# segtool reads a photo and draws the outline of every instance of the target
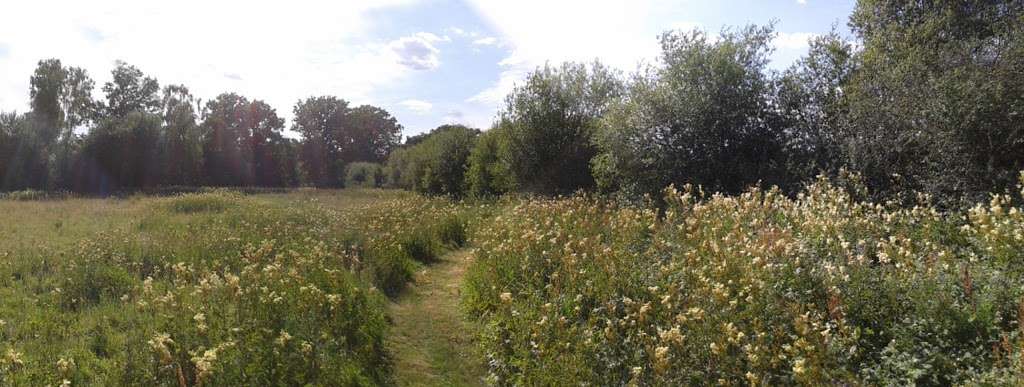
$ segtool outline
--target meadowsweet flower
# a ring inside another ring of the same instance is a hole
[[[795,375],[799,376],[804,374],[806,370],[805,367],[805,361],[803,358],[799,358],[794,361],[793,367],[792,365],[792,370]]]
[[[669,369],[669,364],[668,356],[669,352],[669,348],[664,346],[660,346],[655,348],[655,359],[654,366],[655,370],[658,374],[662,374]]]
[[[279,335],[277,339],[275,339],[275,343],[279,346],[283,347],[287,345],[287,344],[292,338],[292,336],[286,331],[282,330]]]
[[[204,351],[202,356],[192,357],[192,361],[196,368],[196,377],[200,382],[207,379],[213,372],[214,363],[217,358],[217,347]]]
[[[163,364],[170,364],[174,361],[169,346],[174,344],[174,343],[169,334],[163,333],[159,333],[147,342],[150,346],[157,354],[162,365]]]
[[[62,375],[67,375],[70,371],[74,369],[76,365],[74,358],[70,358],[66,359],[61,357],[56,363],[57,371]]]
[[[5,363],[7,363],[10,367],[15,368],[19,368],[25,364],[21,358],[22,354],[16,351],[12,348],[8,348],[8,349],[4,357]]]
[[[206,318],[204,313],[201,312],[196,314],[193,318],[196,324],[197,330],[202,333],[206,331],[208,327],[206,323]]]

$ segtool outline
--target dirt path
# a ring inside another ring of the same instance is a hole
[[[428,266],[417,273],[415,283],[395,302],[389,306],[389,312],[394,324],[389,340],[389,347],[394,357],[395,381],[398,386],[482,386],[486,370],[482,358],[477,351],[472,337],[476,330],[458,309],[462,280],[471,255],[467,248],[446,254],[440,262]]]

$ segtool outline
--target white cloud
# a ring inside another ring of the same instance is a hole
[[[598,59],[610,66],[627,71],[635,68],[639,61],[652,61],[659,52],[657,34],[674,26],[670,23],[657,23],[653,20],[659,16],[659,4],[621,0],[594,3],[584,0],[560,1],[528,0],[512,2],[495,2],[483,0],[472,0],[473,7],[499,30],[502,43],[510,48],[510,55],[500,62],[501,73],[494,84],[466,100],[496,108],[508,92],[529,72],[545,63],[556,64],[565,61],[589,62]],[[572,23],[565,23],[565,15],[573,15]],[[546,12],[535,12],[542,8]]]
[[[4,20],[0,25],[0,43],[8,54],[0,57],[0,110],[28,110],[29,78],[39,59],[56,57],[66,64],[85,68],[97,83],[96,94],[101,97],[100,87],[107,79],[116,59],[124,60],[159,80],[162,85],[183,83],[198,97],[209,99],[222,92],[231,91],[266,101],[277,109],[280,115],[288,117],[295,102],[310,95],[337,95],[357,103],[374,103],[372,95],[375,90],[397,84],[413,73],[388,43],[366,38],[373,19],[367,16],[372,10],[409,4],[412,0],[389,0],[370,2],[349,2],[306,0],[275,2],[183,0],[174,3],[121,0],[75,1],[40,0],[10,3],[4,6]],[[416,34],[417,39],[435,42],[442,39]],[[428,53],[426,64],[432,63]]]
[[[498,43],[498,39],[494,37],[483,37],[485,38],[480,38],[473,41],[472,43],[473,45],[477,45],[488,46],[495,45]]]
[[[776,48],[780,50],[796,50],[805,51],[809,45],[809,41],[817,36],[817,34],[805,32],[788,33],[782,32],[775,38],[773,42]]]
[[[434,43],[448,40],[447,38],[442,38],[430,33],[420,32],[411,36],[403,37],[390,43],[391,50],[398,56],[398,62],[403,65],[415,70],[433,70],[440,66],[440,60],[439,58],[440,50],[434,46]]]
[[[801,5],[805,5],[807,4],[807,0],[796,0],[797,3]]]
[[[466,36],[468,33],[464,29],[456,27],[450,27],[445,30],[447,32],[445,33],[450,33],[459,36]]]
[[[433,105],[429,102],[420,100],[412,99],[408,99],[400,102],[399,101],[399,105],[405,108],[418,114],[425,114],[431,111]]]

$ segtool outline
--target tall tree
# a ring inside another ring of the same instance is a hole
[[[522,85],[516,87],[506,99],[506,105],[500,115],[506,130],[508,168],[519,189],[547,194],[568,193],[581,188],[591,188],[595,185],[590,169],[590,161],[598,152],[591,138],[598,122],[610,105],[622,93],[622,84],[617,75],[599,63],[589,66],[567,62],[559,67],[545,66],[531,73]]]
[[[38,126],[39,120],[33,118],[31,114],[0,113],[0,191],[45,188],[47,173],[47,161],[43,142],[38,132]]]
[[[177,185],[197,185],[201,183],[202,171],[202,134],[197,123],[196,108],[197,102],[186,87],[182,85],[171,85],[164,88],[162,103],[164,126],[164,136],[161,149],[165,180],[164,184]]]
[[[247,185],[276,186],[291,184],[296,180],[292,148],[293,144],[282,136],[284,122],[268,104],[259,100],[250,101],[246,98],[233,93],[224,93],[205,105],[203,128],[206,134],[203,152],[204,158],[204,168],[210,184],[225,186],[243,186]]]
[[[334,97],[324,96],[309,98],[296,104],[294,109],[295,117],[293,130],[302,134],[303,138],[301,154],[303,166],[311,182],[319,186],[339,186],[343,184],[345,166],[349,163],[361,161],[379,163],[385,160],[390,151],[397,146],[400,139],[402,127],[386,110],[373,106],[365,105],[350,109],[347,101]]]
[[[770,105],[771,81],[765,71],[773,33],[771,27],[750,26],[737,31],[725,31],[716,39],[710,39],[701,31],[664,33],[661,38],[662,51],[661,64],[637,75],[629,85],[627,98],[612,109],[599,136],[602,152],[594,164],[603,188],[621,190],[631,196],[657,192],[671,184],[694,183],[713,191],[736,193],[759,181],[769,184],[785,184],[779,176],[782,162],[782,136],[774,125],[775,117]]]
[[[156,187],[162,182],[159,152],[162,121],[160,115],[134,111],[123,117],[108,117],[101,120],[85,137],[80,156],[77,159],[75,170],[76,181],[75,185],[78,190],[102,194],[109,194],[117,191]]]
[[[368,105],[363,105],[350,110],[347,115],[347,130],[338,132],[342,160],[347,163],[360,161],[380,163],[384,161],[391,150],[398,145],[401,137],[402,126],[398,122],[390,113],[381,108]]]
[[[153,78],[145,76],[141,70],[122,61],[118,61],[116,66],[112,72],[112,81],[105,83],[103,87],[107,101],[104,107],[105,115],[113,117],[125,117],[128,113],[137,111],[156,114],[160,113],[161,99],[159,95],[160,89],[158,82]]]
[[[1018,171],[1024,168],[1024,116],[1024,68],[1024,3],[1016,1],[934,1],[860,0],[851,16],[850,25],[863,43],[862,66],[854,75],[848,88],[850,134],[845,143],[852,167],[862,173],[871,187],[884,193],[920,190],[942,197],[966,196],[983,200],[989,190],[1002,190],[1011,186]]]
[[[845,89],[856,70],[857,59],[851,43],[844,40],[834,32],[810,40],[808,54],[784,72],[778,80],[774,102],[778,110],[788,158],[787,165],[795,180],[808,180],[820,172],[835,173],[844,163],[842,141],[845,129],[844,120],[848,114],[848,108]]]
[[[339,98],[328,96],[311,97],[297,103],[293,110],[294,116],[292,130],[301,134],[303,138],[300,156],[304,170],[310,182],[317,186],[341,186],[344,169],[344,163],[341,159],[340,153],[341,147],[337,133],[343,131],[348,110],[348,102]]]
[[[74,131],[83,127],[93,119],[95,114],[95,104],[91,95],[95,84],[85,70],[77,67],[63,66],[58,59],[41,60],[30,81],[30,94],[33,116],[37,121],[36,125],[49,165],[47,172],[47,187],[52,189],[69,188],[71,176],[71,167],[78,144],[78,137]]]

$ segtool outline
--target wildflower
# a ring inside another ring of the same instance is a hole
[[[6,363],[7,363],[13,368],[17,368],[23,366],[24,364],[21,358],[22,354],[16,351],[12,348],[8,348],[4,359]]]
[[[794,361],[794,364],[792,368],[794,374],[799,376],[804,374],[806,370],[805,367],[805,361],[803,358],[799,358]]]
[[[196,377],[200,381],[205,380],[213,373],[213,365],[217,358],[217,347],[204,351],[202,356],[193,357],[191,360],[195,365],[197,373]]]
[[[286,331],[282,330],[279,336],[275,341],[275,343],[279,346],[284,347],[292,338],[292,336]]]
[[[683,342],[684,338],[679,327],[676,326],[666,331],[660,331],[659,334],[660,339],[664,342],[671,343],[675,343],[681,345]]]
[[[147,342],[153,350],[157,353],[162,364],[170,364],[174,361],[170,351],[169,345],[173,345],[174,343],[169,334],[163,333],[158,333],[155,337]]]
[[[208,327],[206,324],[206,321],[205,314],[201,312],[196,314],[193,318],[193,319],[196,323],[196,324],[198,331],[202,333],[206,331]]]
[[[73,358],[63,359],[65,358],[60,358],[56,364],[58,370],[62,375],[66,375],[70,371],[75,368],[75,362]]]
[[[654,368],[657,373],[662,374],[669,369],[669,365],[668,356],[669,348],[664,346],[660,346],[655,348],[655,357]]]
[[[504,292],[499,295],[502,302],[506,303],[510,303],[512,300],[512,294],[509,292]]]
[[[146,295],[147,294],[151,293],[153,288],[153,279],[151,276],[147,276],[145,280],[143,282],[143,291]]]

